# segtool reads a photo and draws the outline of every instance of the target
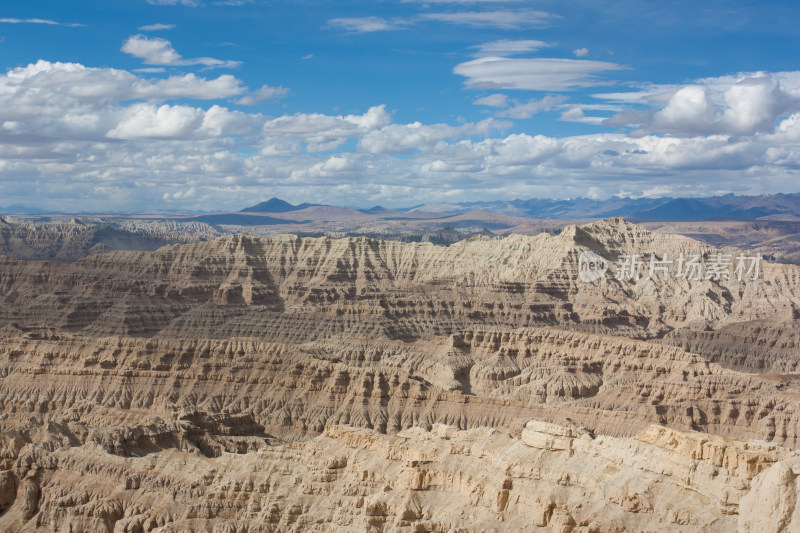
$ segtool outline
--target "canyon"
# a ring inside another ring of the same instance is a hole
[[[0,531],[201,531],[262,532],[293,531],[796,531],[800,526],[800,266],[763,260],[756,276],[740,280],[733,273],[738,251],[612,219],[565,227],[557,234],[475,236],[447,246],[366,238],[226,235],[197,220],[193,232],[180,225],[97,229],[75,222],[52,225],[47,231],[6,227],[0,281]],[[725,253],[733,262],[729,275],[680,278],[671,272],[625,276],[623,254],[665,262],[693,254],[710,263]],[[607,263],[607,271],[591,282],[580,279],[581,257],[587,252]]]

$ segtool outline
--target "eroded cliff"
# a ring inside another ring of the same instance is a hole
[[[446,247],[365,239],[233,236],[146,252],[113,252],[90,256],[73,263],[27,262],[0,256],[0,428],[3,444],[0,478],[0,524],[8,530],[49,531],[70,523],[73,531],[203,531],[235,523],[229,531],[344,530],[475,531],[544,527],[564,531],[674,530],[760,530],[752,494],[774,491],[784,508],[773,520],[794,525],[795,450],[800,446],[800,379],[797,328],[800,317],[800,267],[761,262],[757,279],[676,279],[675,275],[620,276],[620,254],[676,259],[682,253],[715,257],[716,251],[688,238],[652,233],[615,218],[549,235],[475,238]],[[608,262],[608,273],[591,283],[579,279],[579,257],[589,250]]]

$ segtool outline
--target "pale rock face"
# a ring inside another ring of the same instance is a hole
[[[592,437],[581,429],[533,421],[527,424],[520,439],[509,432],[486,428],[463,430],[437,424],[429,431],[413,427],[390,437],[372,430],[329,425],[322,434],[308,441],[270,446],[247,453],[225,453],[215,458],[174,450],[123,459],[92,444],[46,450],[37,444],[35,453],[45,470],[26,475],[13,506],[0,519],[0,528],[15,530],[23,524],[41,531],[223,531],[226,524],[236,531],[349,531],[384,530],[441,531],[534,530],[621,531],[731,531],[744,521],[751,520],[743,531],[769,531],[781,519],[792,530],[787,518],[797,511],[789,492],[797,488],[785,473],[790,451],[766,444],[748,444],[693,432],[685,433],[654,425],[633,438]],[[770,505],[770,514],[754,512],[749,505]]]
[[[126,221],[114,224],[102,222],[94,222],[84,223],[76,219],[45,222],[28,222],[16,221],[0,216],[0,254],[27,260],[42,260],[75,261],[86,256],[118,250],[153,250],[170,243],[184,243],[218,237],[223,233],[201,222],[145,221]]]
[[[614,263],[619,252],[667,255],[710,249],[688,238],[655,234],[617,219],[546,235],[472,239],[447,247],[358,239],[235,236],[144,252],[114,252],[90,256],[71,264],[0,259],[0,531],[508,531],[719,531],[796,529],[797,464],[791,452],[800,447],[800,267],[764,263],[759,281],[616,280]],[[578,279],[579,255],[587,249],[609,261],[609,275],[588,284]]]
[[[738,526],[740,533],[775,532],[787,532],[800,531],[800,507],[797,502],[800,497],[800,459],[794,453],[791,457],[776,463],[753,480],[750,492],[743,497],[740,502]]]

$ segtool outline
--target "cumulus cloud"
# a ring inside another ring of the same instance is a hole
[[[445,124],[424,125],[419,122],[408,124],[391,124],[378,129],[374,129],[362,135],[359,141],[358,148],[364,151],[372,153],[393,154],[409,153],[415,151],[425,152],[436,146],[439,141],[467,138],[474,136],[487,136],[493,131],[500,131],[511,126],[510,123],[487,119],[476,123],[469,123],[458,126],[452,126]]]
[[[240,80],[230,75],[222,75],[214,79],[201,78],[191,73],[160,79],[141,78],[127,71],[107,68],[91,68],[75,63],[53,63],[41,60],[36,63],[10,70],[0,81],[6,98],[14,99],[18,110],[20,103],[37,107],[54,103],[56,108],[61,106],[102,105],[115,101],[136,100],[157,100],[187,98],[202,100],[221,99],[239,95],[246,91]]]
[[[263,120],[260,116],[233,112],[218,106],[205,110],[184,105],[163,105],[160,101],[174,99],[215,100],[239,95],[247,90],[238,79],[227,74],[210,80],[189,74],[161,79],[141,78],[127,71],[86,67],[80,64],[41,62],[12,70],[0,77],[0,131],[5,137],[4,141],[12,145],[19,140],[39,136],[43,145],[77,140],[96,141],[108,138],[121,139],[217,137],[225,135],[256,134]]]
[[[107,133],[107,137],[119,139],[163,138],[188,137],[199,128],[203,121],[204,114],[203,110],[186,106],[172,106],[166,105],[156,106],[149,104],[135,104],[125,109],[120,122]]]
[[[253,93],[232,75],[208,79],[190,75],[153,79],[125,71],[43,61],[0,74],[0,196],[8,203],[19,203],[35,195],[43,207],[67,210],[102,209],[151,209],[168,201],[173,209],[241,209],[267,188],[290,199],[354,205],[392,205],[498,197],[606,195],[622,191],[640,195],[690,188],[696,194],[724,191],[751,192],[757,175],[757,192],[773,192],[796,187],[797,162],[800,158],[800,110],[793,107],[800,92],[800,74],[784,73],[742,75],[704,80],[684,85],[647,87],[594,105],[565,103],[558,95],[517,101],[497,92],[478,99],[512,118],[545,109],[563,110],[563,120],[597,121],[591,114],[619,112],[622,108],[641,114],[636,135],[621,132],[559,137],[507,131],[513,124],[496,118],[455,124],[396,123],[385,105],[375,105],[359,113],[337,115],[302,113],[273,117],[231,109],[208,100],[243,98]],[[681,133],[664,134],[647,128],[656,123]]]
[[[795,113],[780,122],[774,134],[766,136],[768,141],[783,144],[800,144],[800,113]]]
[[[148,103],[137,103],[120,110],[116,115],[116,125],[106,133],[106,138],[131,140],[142,139],[178,139],[183,140],[203,138],[217,138],[223,135],[240,134],[246,132],[253,124],[250,116],[241,113],[237,113],[216,105],[207,110],[184,105],[156,105]]]
[[[800,110],[800,78],[789,73],[756,73],[698,80],[694,83],[680,86],[652,86],[640,91],[625,93],[596,94],[596,98],[628,103],[638,106],[620,112],[609,118],[604,124],[614,126],[635,126],[643,130],[685,136],[720,134],[737,135],[749,135],[774,132],[778,119]]]
[[[234,68],[240,65],[239,61],[222,60],[205,57],[190,59],[185,59],[176,51],[168,40],[161,38],[150,38],[142,34],[132,36],[123,44],[121,51],[143,60],[145,64],[154,65],[179,66],[200,65],[213,68]]]
[[[586,48],[581,48],[573,50],[573,54],[578,57],[583,57],[589,54],[589,50]]]
[[[605,71],[621,70],[627,68],[616,63],[597,61],[564,59],[538,58],[525,59],[497,57],[483,57],[459,64],[453,69],[453,73],[466,77],[466,87],[480,89],[514,89],[548,91],[564,91],[579,87],[587,87],[611,83],[597,76]]]
[[[704,132],[714,119],[714,107],[708,98],[705,88],[701,86],[688,86],[682,88],[675,93],[665,107],[653,114],[652,119],[655,128],[667,132],[686,131]]]
[[[305,143],[307,152],[322,152],[337,149],[349,139],[368,132],[388,125],[391,121],[391,115],[386,109],[384,105],[370,107],[363,115],[334,116],[315,113],[287,115],[266,121],[263,127],[265,145],[261,152],[266,153],[276,151],[276,145],[286,147],[295,147]]]

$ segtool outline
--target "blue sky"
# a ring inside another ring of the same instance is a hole
[[[795,2],[687,1],[607,1],[399,0],[380,2],[201,0],[35,1],[4,6],[0,17],[0,205],[19,204],[66,211],[234,210],[271,197],[363,207],[530,197],[699,196],[730,193],[755,194],[798,191],[800,160],[800,8]]]

